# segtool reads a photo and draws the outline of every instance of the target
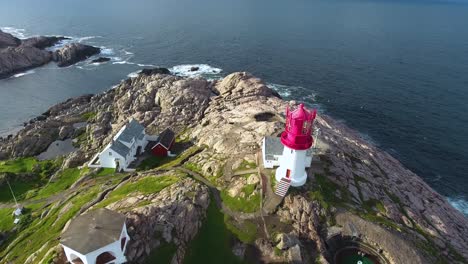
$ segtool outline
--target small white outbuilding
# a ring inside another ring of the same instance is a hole
[[[111,263],[118,264],[126,262],[125,251],[130,238],[127,232],[126,221],[126,217],[123,215],[105,208],[101,208],[87,213],[77,217],[70,224],[61,237],[60,243],[64,250],[67,259],[70,263],[79,264],[109,264]]]

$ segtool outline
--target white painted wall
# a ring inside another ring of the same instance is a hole
[[[286,177],[286,173],[288,169],[290,170],[291,186],[296,187],[304,185],[307,179],[307,174],[305,169],[306,167],[306,150],[294,150],[289,148],[285,146],[283,151],[283,155],[281,157],[279,161],[280,165],[276,171],[275,177],[278,182],[284,177]]]
[[[106,246],[84,255],[64,245],[62,245],[63,248],[68,261],[72,264],[73,255],[80,257],[84,264],[96,264],[96,258],[101,254],[105,252],[109,252],[117,258],[111,262],[117,264],[126,263],[127,261],[125,255],[125,251],[130,240],[130,238],[127,232],[126,224],[124,224],[122,230],[119,240],[112,243]],[[121,244],[120,239],[126,236],[126,243],[122,251]]]

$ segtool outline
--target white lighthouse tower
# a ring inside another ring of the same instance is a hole
[[[279,159],[280,164],[276,171],[275,177],[278,184],[276,192],[279,195],[284,196],[290,186],[296,187],[304,185],[307,179],[306,167],[310,167],[310,164],[306,164],[306,152],[313,145],[312,126],[316,116],[316,110],[311,111],[306,109],[302,103],[295,109],[290,111],[289,106],[286,110],[286,123],[285,130],[281,135],[280,140],[284,147],[283,154]]]

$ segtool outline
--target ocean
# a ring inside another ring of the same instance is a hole
[[[9,1],[0,0],[0,29],[22,38],[35,35],[59,35],[71,37],[73,41],[102,47],[103,55],[111,58],[110,62],[102,64],[91,64],[88,60],[66,68],[59,68],[51,64],[0,81],[0,134],[6,135],[18,129],[22,123],[42,113],[51,105],[80,94],[101,92],[110,88],[143,68],[158,66],[167,67],[180,75],[190,75],[189,67],[199,64],[205,77],[217,78],[235,71],[248,71],[265,80],[285,98],[304,101],[356,129],[366,138],[393,155],[449,200],[453,206],[468,216],[468,1],[400,0],[239,0],[235,1],[219,0],[146,0],[124,1],[120,0],[42,1],[27,0]]]

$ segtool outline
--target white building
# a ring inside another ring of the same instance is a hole
[[[263,138],[262,143],[262,153],[263,163],[264,167],[269,169],[280,166],[280,160],[283,155],[284,146],[281,142],[279,137],[268,136]],[[305,162],[306,168],[310,167],[312,160],[313,149],[311,148],[306,151],[306,158]]]
[[[149,136],[146,135],[144,127],[136,121],[132,119],[128,124],[121,128],[119,132],[114,137],[111,143],[108,144],[101,153],[97,154],[88,165],[90,167],[116,168],[117,170],[130,171],[128,167],[136,158],[139,154],[143,152],[148,143]]]
[[[74,264],[118,264],[126,262],[125,251],[130,238],[127,232],[126,221],[125,216],[105,208],[101,208],[79,216],[72,221],[61,237],[60,243],[63,248],[68,261]]]

